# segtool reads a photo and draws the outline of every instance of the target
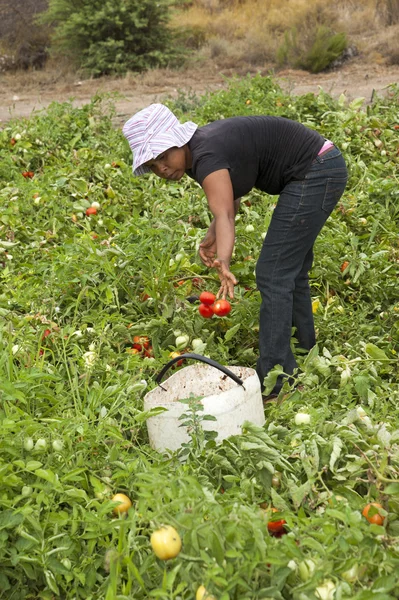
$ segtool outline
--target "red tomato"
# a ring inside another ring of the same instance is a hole
[[[205,318],[212,318],[214,314],[212,307],[206,304],[202,303],[201,302],[198,309],[200,314]]]
[[[362,512],[362,515],[371,523],[379,525],[383,525],[383,524],[385,517],[381,515],[377,512],[377,513],[370,516],[369,515],[370,508],[373,506],[376,509],[383,508],[381,504],[373,502],[366,505]]]
[[[199,297],[200,302],[206,305],[212,305],[215,301],[216,297],[213,293],[205,291],[201,293]]]
[[[217,300],[213,305],[213,311],[216,315],[221,317],[225,316],[230,313],[231,309],[231,305],[229,301],[222,299],[221,300]]]
[[[171,352],[169,355],[170,358],[176,358],[181,355],[181,352],[178,352],[174,351],[176,352]],[[184,361],[184,359],[178,361],[174,364],[178,367],[182,365]]]
[[[344,261],[341,266],[340,269],[341,272],[345,271],[349,265],[349,261]]]
[[[150,342],[148,336],[134,336],[133,339],[133,343],[134,341],[133,347],[142,350],[144,349],[147,350],[150,348]]]
[[[140,354],[140,350],[137,349],[137,348],[131,347],[133,348],[129,348],[125,351],[128,352],[130,354],[135,355]]]
[[[284,531],[284,527],[286,523],[287,522],[283,519],[279,519],[281,520],[273,521],[269,521],[267,526],[270,533],[279,533],[283,531]]]
[[[86,214],[87,216],[94,215],[98,214],[97,213],[97,209],[94,207],[89,207],[88,209],[87,207]]]
[[[268,521],[267,527],[268,527],[269,532],[273,534],[277,534],[281,533],[285,531],[285,526],[286,522],[283,518],[275,521]],[[275,508],[271,508],[272,512],[277,512],[279,511]]]
[[[203,283],[203,280],[201,278],[195,277],[192,280],[192,284],[193,286],[198,288],[199,286],[200,288]]]

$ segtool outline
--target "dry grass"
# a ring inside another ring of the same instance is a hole
[[[363,53],[371,59],[378,53],[370,42],[370,38],[380,37],[382,45],[386,46],[385,51],[379,51],[381,57],[389,63],[391,58],[398,53],[387,41],[390,37],[389,30],[396,26],[387,27],[392,8],[397,0],[339,0],[333,5],[328,5],[322,0],[276,0],[194,0],[191,8],[177,12],[172,20],[172,26],[201,28],[205,33],[210,56],[223,62],[246,60],[253,64],[274,63],[276,54],[276,50],[281,43],[285,32],[295,27],[302,35],[306,36],[306,32],[319,25],[326,24],[338,32],[345,32],[350,44],[355,46]]]

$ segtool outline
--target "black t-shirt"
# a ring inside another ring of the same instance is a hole
[[[234,117],[216,121],[197,129],[188,144],[192,154],[192,168],[186,172],[201,185],[208,174],[221,169],[229,169],[235,199],[246,194],[254,187],[273,195],[280,193],[287,183],[295,179],[300,179],[306,174],[324,142],[324,138],[318,133],[297,122],[282,117],[264,116],[247,116],[243,117]]]

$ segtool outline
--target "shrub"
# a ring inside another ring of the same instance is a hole
[[[278,50],[277,55],[277,60],[280,65],[286,64],[297,68],[301,68],[317,73],[325,69],[340,56],[347,46],[347,41],[345,33],[333,33],[326,25],[320,25],[311,30],[308,35],[299,37],[296,27],[285,33],[284,41]]]
[[[186,48],[197,50],[204,46],[206,42],[207,38],[207,33],[205,29],[197,25],[189,26],[190,27],[184,26],[175,28],[175,35],[177,40]]]
[[[165,0],[126,0],[122,3],[111,0],[50,0],[48,10],[41,14],[40,22],[52,23],[54,27],[51,50],[53,54],[66,54],[83,70],[93,76],[115,73],[122,74],[128,71],[142,71],[152,67],[165,66],[177,56],[177,52],[173,45],[171,32],[167,25],[169,17],[168,6]]]

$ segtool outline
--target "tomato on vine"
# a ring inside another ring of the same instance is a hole
[[[385,517],[381,515],[378,511],[378,509],[384,509],[380,503],[373,502],[366,505],[363,510],[362,514],[367,520],[370,523],[379,525],[383,525]],[[369,517],[369,512],[372,507],[375,507],[372,509],[372,513]]]
[[[201,303],[207,305],[211,305],[215,302],[216,298],[216,297],[213,293],[206,291],[205,291],[200,294],[199,299]]]
[[[205,318],[212,318],[214,314],[212,307],[213,306],[211,306],[207,304],[201,303],[198,308],[200,314]]]
[[[213,309],[214,314],[221,317],[225,316],[230,313],[231,309],[231,305],[229,301],[222,299],[220,299],[215,302],[212,307]]]

